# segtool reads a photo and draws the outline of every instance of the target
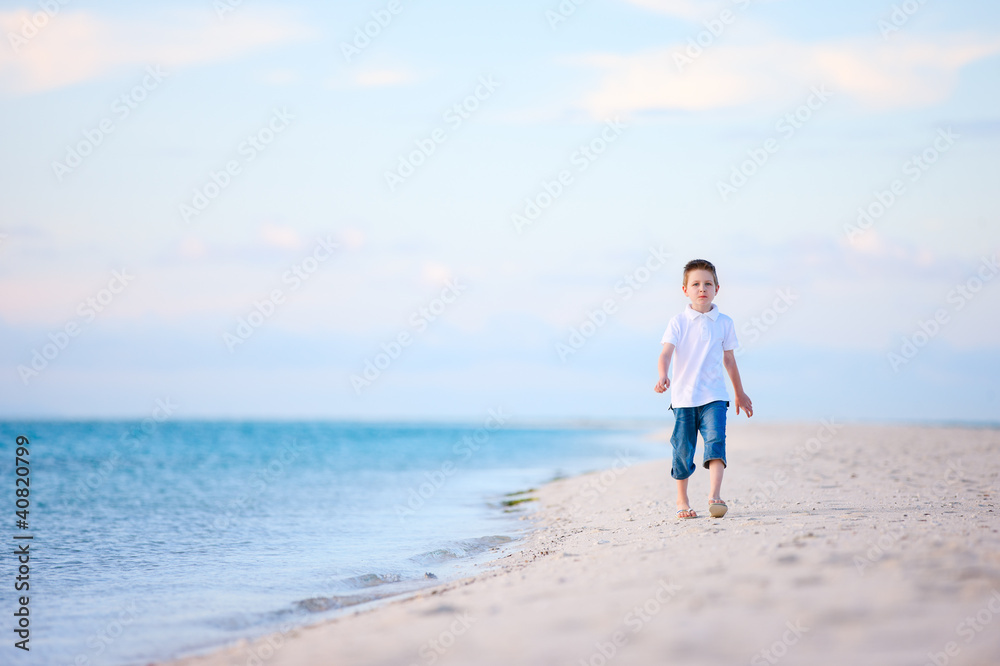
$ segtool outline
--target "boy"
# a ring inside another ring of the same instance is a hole
[[[682,289],[691,302],[682,314],[672,317],[662,339],[663,349],[659,358],[659,380],[654,389],[659,394],[673,387],[670,409],[675,412],[675,424],[671,440],[673,450],[672,477],[677,480],[677,518],[697,518],[696,512],[690,508],[687,490],[689,477],[695,472],[694,457],[697,432],[701,432],[704,445],[704,466],[710,473],[710,491],[709,512],[714,517],[724,517],[728,507],[720,496],[723,473],[726,466],[725,445],[726,410],[729,404],[722,368],[727,371],[734,389],[736,413],[743,409],[748,417],[752,416],[752,404],[743,389],[733,350],[738,346],[732,318],[720,313],[713,301],[720,288],[715,266],[706,260],[695,259],[684,266]],[[668,375],[671,359],[676,353],[672,386]]]

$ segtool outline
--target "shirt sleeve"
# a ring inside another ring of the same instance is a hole
[[[727,318],[723,342],[723,350],[728,351],[736,349],[739,345],[735,330],[735,325],[731,319]]]
[[[680,322],[679,317],[675,316],[670,321],[661,339],[661,343],[665,344],[668,343],[678,346],[681,337]]]

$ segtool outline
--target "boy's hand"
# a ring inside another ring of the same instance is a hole
[[[735,394],[735,403],[737,416],[740,412],[741,407],[748,418],[752,416],[753,410],[751,401],[748,395],[742,391]]]
[[[658,382],[654,388],[654,391],[658,393],[663,393],[669,388],[670,384],[670,380],[666,377],[662,377]]]

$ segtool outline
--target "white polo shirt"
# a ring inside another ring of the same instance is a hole
[[[675,408],[701,406],[717,400],[729,400],[725,380],[726,374],[723,363],[723,352],[735,349],[738,345],[734,324],[731,318],[721,313],[714,303],[709,313],[698,313],[689,303],[684,311],[671,319],[661,341],[675,346],[672,362],[671,395],[671,406]]]

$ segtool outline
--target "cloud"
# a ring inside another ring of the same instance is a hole
[[[270,85],[287,85],[297,83],[302,79],[301,75],[297,70],[289,68],[268,68],[258,72],[258,77],[261,82]]]
[[[733,12],[746,10],[752,4],[756,5],[768,2],[777,2],[781,0],[622,0],[627,4],[656,13],[690,21],[700,21],[718,17],[720,13],[726,10]]]
[[[410,67],[391,64],[380,66],[369,66],[364,68],[346,67],[339,70],[327,80],[326,84],[330,88],[336,90],[351,90],[361,88],[384,88],[409,86],[424,79],[426,75],[414,70]]]
[[[379,67],[358,70],[350,78],[350,82],[347,87],[359,87],[363,88],[386,87],[405,86],[410,85],[420,80],[420,76],[416,72],[404,67]]]
[[[206,255],[207,247],[204,241],[199,238],[191,236],[181,240],[179,248],[179,255],[186,260],[194,259],[198,259]]]
[[[712,12],[716,3],[695,2],[694,0],[624,0],[628,4],[659,13],[684,19],[695,20],[703,17],[707,14]]]
[[[429,284],[436,285],[443,285],[453,277],[453,272],[449,267],[439,262],[425,261],[422,266],[421,273],[423,281]]]
[[[631,55],[593,54],[576,60],[601,72],[604,77],[597,89],[582,99],[581,106],[596,119],[620,113],[676,110],[695,111],[750,105],[780,106],[801,98],[811,86],[821,85],[868,108],[884,109],[930,105],[948,99],[956,84],[961,67],[1000,52],[1000,40],[961,35],[930,41],[902,37],[889,43],[877,38],[809,44],[777,40],[758,40],[751,44],[709,44],[701,54],[686,52],[687,43]]]
[[[272,247],[295,250],[300,249],[304,244],[302,239],[297,230],[288,226],[282,226],[270,224],[266,224],[261,227],[261,238],[266,245]]]
[[[405,70],[381,69],[374,70],[364,70],[358,73],[355,78],[355,82],[362,87],[378,87],[404,85],[412,82],[416,79],[411,73]]]
[[[176,12],[145,20],[120,20],[104,18],[89,12],[61,12],[53,15],[41,26],[32,26],[32,13],[24,10],[0,12],[0,30],[11,42],[8,48],[0,49],[0,90],[17,95],[31,94],[103,78],[129,68],[139,69],[150,64],[170,69],[230,59],[266,46],[311,38],[313,30],[284,13],[254,11],[248,8],[219,21],[213,12],[201,11]]]

